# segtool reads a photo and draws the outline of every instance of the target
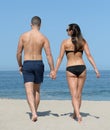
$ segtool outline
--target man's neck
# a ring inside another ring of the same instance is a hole
[[[36,26],[31,26],[32,29],[35,30],[39,31],[40,29],[40,27]]]

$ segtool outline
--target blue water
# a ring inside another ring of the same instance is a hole
[[[87,78],[84,87],[82,95],[83,100],[110,100],[110,71],[105,70],[101,70],[101,72],[100,70],[101,76],[98,80],[96,77],[94,72],[92,71],[87,71]],[[49,73],[47,70],[44,75],[44,81],[41,86],[41,99],[44,100],[67,100],[71,99],[67,83],[66,78],[65,71],[59,71],[57,75],[57,79],[55,80],[50,79],[48,75]],[[4,98],[21,99],[26,99],[25,91],[23,83],[23,79],[17,71],[0,71],[0,98]]]

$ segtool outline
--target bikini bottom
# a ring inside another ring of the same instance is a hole
[[[86,66],[84,65],[77,65],[73,66],[68,66],[66,69],[66,71],[72,72],[71,73],[76,75],[78,78],[82,72],[86,69]]]

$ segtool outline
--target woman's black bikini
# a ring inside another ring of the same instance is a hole
[[[71,52],[76,52],[73,50],[66,50],[65,53],[66,51],[66,55]],[[80,50],[77,52],[81,52],[83,55],[83,50]]]
[[[86,66],[84,65],[77,65],[73,66],[68,66],[66,69],[66,71],[72,72],[71,73],[76,75],[78,78],[82,72],[86,69]],[[66,50],[65,53],[66,51],[66,55],[71,52],[75,52],[72,50]],[[83,54],[83,50],[79,50],[81,51],[77,51],[80,52]]]

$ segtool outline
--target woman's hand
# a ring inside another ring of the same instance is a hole
[[[99,78],[100,78],[100,74],[98,70],[99,69],[95,69],[96,77]]]

